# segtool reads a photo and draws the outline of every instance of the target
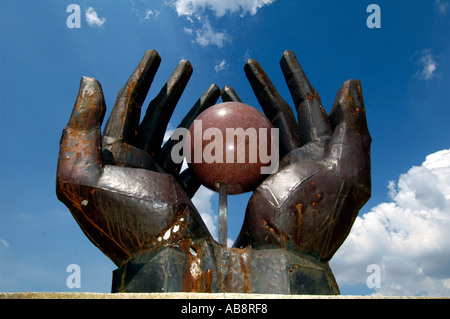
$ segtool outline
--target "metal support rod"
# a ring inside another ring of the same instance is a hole
[[[222,182],[218,182],[219,186],[219,243],[222,245],[227,246],[227,186],[226,184]]]

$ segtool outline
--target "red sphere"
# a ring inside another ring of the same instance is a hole
[[[200,180],[203,185],[218,192],[218,182],[227,183],[227,194],[237,194],[253,190],[265,176],[261,172],[261,166],[268,166],[267,161],[262,163],[260,157],[260,151],[262,156],[269,156],[271,149],[271,123],[260,111],[246,104],[238,102],[227,102],[211,106],[199,115],[189,129],[190,137],[190,158],[188,158],[188,165]]]

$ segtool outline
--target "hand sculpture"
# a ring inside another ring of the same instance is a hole
[[[166,128],[173,111],[192,73],[192,65],[187,61],[181,61],[163,88],[150,104],[140,125],[140,110],[161,60],[156,51],[147,51],[142,60],[123,88],[118,94],[116,102],[104,129],[103,136],[100,131],[105,111],[105,105],[101,86],[94,78],[82,77],[77,99],[68,124],[62,133],[57,173],[57,196],[69,209],[88,238],[118,266],[125,264],[129,259],[144,251],[154,251],[159,246],[183,242],[210,240],[211,236],[190,199],[199,185],[189,172],[179,175],[180,164],[173,163],[170,159],[170,149],[161,146]],[[187,127],[203,109],[214,104],[220,95],[220,89],[212,84],[195,105],[180,125]]]
[[[179,175],[180,165],[172,162],[169,154],[174,144],[169,142],[161,146],[168,121],[192,71],[189,61],[182,61],[159,94],[150,104],[140,125],[140,109],[160,62],[159,54],[149,50],[120,93],[102,135],[99,130],[106,110],[100,85],[95,79],[83,78],[73,112],[62,136],[57,175],[57,195],[68,207],[88,238],[119,266],[113,277],[113,291],[171,291],[335,294],[339,292],[328,262],[347,236],[359,210],[370,197],[370,139],[359,81],[347,80],[338,92],[330,114],[326,114],[320,102],[320,97],[310,84],[293,53],[286,50],[281,60],[281,66],[297,110],[298,126],[291,108],[281,97],[259,64],[253,60],[246,62],[245,71],[260,104],[273,126],[280,129],[280,170],[266,179],[255,189],[248,204],[244,223],[234,248],[227,248],[214,241],[190,199],[200,184],[188,169]],[[179,125],[187,128],[201,111],[215,103],[221,93],[223,101],[240,100],[234,90],[227,86],[220,92],[216,85],[211,85]]]
[[[286,50],[281,60],[281,66],[295,105],[299,121],[298,126],[291,108],[281,97],[260,65],[255,60],[249,60],[245,67],[245,71],[255,93],[266,115],[280,131],[280,153],[281,163],[279,171],[265,180],[254,192],[248,205],[244,225],[236,243],[240,248],[251,244],[253,248],[270,245],[284,247],[290,244],[294,247],[325,261],[330,259],[347,236],[359,210],[370,197],[371,190],[370,167],[370,138],[365,117],[365,110],[359,81],[351,80],[345,82],[338,92],[329,117],[322,106],[319,96],[306,77],[293,52]]]

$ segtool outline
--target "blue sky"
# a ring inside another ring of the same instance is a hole
[[[343,294],[422,295],[450,295],[450,237],[445,230],[450,226],[450,146],[449,139],[450,1],[363,0],[331,1],[237,0],[233,1],[189,0],[148,1],[138,0],[108,1],[104,0],[36,1],[1,1],[0,8],[0,131],[2,143],[0,161],[0,291],[109,291],[114,264],[87,240],[64,205],[55,198],[55,174],[61,131],[68,121],[76,96],[80,79],[83,75],[97,78],[102,85],[109,114],[116,96],[147,49],[156,49],[162,57],[162,62],[149,93],[148,101],[157,93],[181,59],[190,59],[194,72],[169,124],[173,129],[211,83],[233,86],[245,103],[259,107],[242,68],[249,57],[258,60],[285,99],[293,105],[279,65],[279,59],[286,48],[294,51],[313,85],[321,96],[324,107],[328,111],[341,84],[351,78],[361,80],[372,144],[372,197],[362,209],[349,237],[330,263]],[[249,194],[229,198],[229,237],[233,240],[239,232]],[[194,201],[212,229],[217,222],[217,195],[202,189]],[[369,29],[366,23],[368,4],[378,4],[381,10],[381,28]],[[77,263],[81,270],[81,289],[68,289],[66,267]],[[381,288],[369,288],[366,283],[369,264],[379,265],[381,272]],[[81,28],[68,28],[66,21],[71,12],[66,11],[69,4],[78,4],[81,10]]]

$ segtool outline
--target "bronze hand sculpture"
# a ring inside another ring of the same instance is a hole
[[[151,102],[140,124],[140,110],[160,62],[157,51],[148,51],[119,94],[102,134],[101,128],[105,107],[101,86],[95,79],[83,77],[71,117],[62,135],[57,174],[57,196],[68,208],[88,238],[119,267],[113,274],[112,292],[167,292],[172,291],[307,294],[339,294],[338,288],[328,262],[347,236],[359,210],[370,197],[370,137],[367,127],[360,83],[354,80],[346,81],[338,92],[330,114],[326,115],[317,93],[310,84],[292,52],[286,51],[281,60],[281,65],[298,113],[298,126],[291,108],[281,97],[259,64],[253,59],[246,63],[245,72],[266,115],[280,133],[280,170],[265,179],[254,191],[248,205],[243,226],[233,249],[222,246],[213,239],[190,199],[201,184],[188,168],[180,174],[180,165],[173,162],[170,155],[174,143],[170,140],[161,147],[167,124],[192,72],[189,61],[181,62],[158,95]],[[221,93],[217,85],[210,85],[179,126],[188,128],[199,113],[216,102],[221,94],[224,101],[238,101],[239,97],[231,87],[226,86]]]

